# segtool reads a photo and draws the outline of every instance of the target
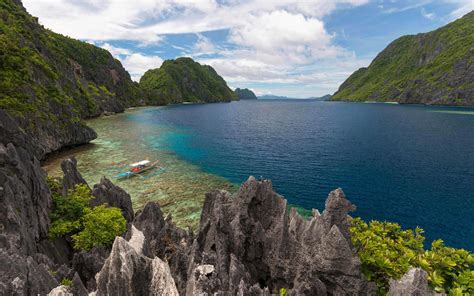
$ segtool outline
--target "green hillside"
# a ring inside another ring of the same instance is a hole
[[[212,67],[207,65],[201,65],[190,58],[182,58],[174,60],[168,60],[164,62],[160,68],[149,70],[143,75],[140,81],[140,88],[144,91],[148,104],[158,105],[187,102],[226,102],[237,99],[236,95],[227,85],[224,79],[216,73]]]
[[[255,94],[252,90],[246,88],[242,89],[241,88],[237,88],[236,87],[235,92],[239,100],[257,100],[257,96]]]
[[[339,88],[337,92],[332,96],[332,100],[366,101],[396,101],[402,103],[413,103],[455,105],[474,105],[474,10],[463,17],[451,23],[432,32],[401,37],[390,44],[374,59],[368,68],[362,68],[353,73]]]
[[[0,6],[0,109],[6,110],[24,130],[36,138],[43,150],[43,154],[56,150],[64,146],[79,144],[91,138],[90,131],[81,134],[80,119],[99,115],[103,112],[120,112],[127,106],[135,103],[136,94],[139,90],[137,85],[131,81],[130,77],[118,60],[114,59],[108,51],[89,44],[60,35],[46,29],[38,23],[38,19],[29,15],[18,0],[1,0]]]

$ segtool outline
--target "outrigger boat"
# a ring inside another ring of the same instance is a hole
[[[118,174],[114,177],[120,179],[129,178],[144,172],[155,167],[157,165],[158,161],[156,161],[152,162],[148,160],[142,160],[142,161],[135,163],[129,165],[129,170]]]

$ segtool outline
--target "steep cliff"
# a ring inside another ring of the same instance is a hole
[[[372,62],[368,68],[362,68],[353,73],[339,88],[337,92],[332,96],[332,100],[365,101],[396,101],[402,103],[415,103],[449,105],[474,105],[474,33],[474,10],[461,18],[432,32],[410,36],[404,36],[396,40],[386,47]]]
[[[227,102],[237,99],[236,95],[227,85],[225,81],[211,66],[199,64],[190,58],[183,58],[173,60],[168,60],[164,62],[160,68],[149,70],[144,74],[140,80],[140,87],[146,95],[147,103],[153,105],[159,105],[189,102]]]
[[[235,91],[236,94],[238,99],[241,100],[256,100],[257,98],[257,97],[254,92],[246,88],[243,89],[237,88]]]
[[[38,19],[28,14],[19,1],[5,0],[0,2],[0,109],[6,110],[23,130],[33,136],[38,145],[34,152],[39,157],[63,147],[85,143],[97,137],[95,132],[81,123],[81,119],[100,115],[104,112],[122,112],[126,106],[137,104],[138,86],[133,82],[118,60],[114,59],[109,52],[96,46],[60,35],[44,28],[38,23]]]

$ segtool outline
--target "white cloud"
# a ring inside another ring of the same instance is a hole
[[[127,69],[131,76],[133,80],[138,81],[141,77],[148,69],[152,69],[160,67],[163,61],[159,56],[151,56],[143,55],[139,53],[134,53],[127,56],[123,59],[121,59],[122,65]]]
[[[197,35],[198,39],[196,43],[194,45],[192,49],[193,51],[193,55],[196,56],[204,55],[208,54],[212,54],[216,52],[217,48],[212,42],[211,40],[207,38],[203,35],[198,33]],[[183,49],[185,48],[180,48]]]
[[[113,56],[118,57],[119,57],[123,55],[130,55],[132,52],[128,49],[115,47],[111,45],[108,43],[103,43],[105,44],[99,45],[99,46],[109,51]],[[98,45],[94,42],[89,42],[95,45]]]
[[[423,7],[421,10],[421,12],[422,16],[430,20],[434,20],[436,17],[437,16],[433,13],[431,13],[427,12],[425,8]]]
[[[447,2],[451,2],[456,4],[457,8],[453,11],[451,12],[450,17],[451,19],[455,19],[459,18],[473,10],[474,10],[474,0],[447,0]]]
[[[22,0],[29,12],[39,17],[40,22],[53,30],[78,39],[89,40],[108,50],[121,61],[134,80],[138,80],[147,69],[159,67],[163,61],[159,56],[140,53],[140,48],[131,49],[117,48],[109,44],[114,40],[127,40],[136,41],[141,44],[162,43],[164,34],[197,33],[197,42],[191,47],[172,46],[181,49],[183,54],[197,58],[201,62],[212,65],[222,75],[231,82],[261,81],[279,83],[317,83],[334,85],[340,82],[340,78],[330,82],[325,76],[301,73],[304,67],[311,66],[306,70],[321,72],[321,61],[329,61],[335,64],[336,59],[350,59],[354,65],[358,63],[356,58],[350,52],[333,44],[333,36],[324,26],[323,17],[329,14],[339,6],[356,6],[364,4],[369,0],[310,0],[306,1],[278,0],[229,1],[205,0],[194,1],[186,0],[136,0],[132,1],[116,0],[83,0],[79,1],[63,0]],[[230,32],[227,42],[232,45],[229,49],[215,44],[201,32],[226,29]],[[328,75],[340,75],[333,69],[325,70]],[[356,69],[352,68],[341,72],[349,72]]]
[[[114,0],[105,1],[99,0],[73,1],[67,0],[22,0],[30,13],[39,17],[41,23],[57,32],[65,34],[75,38],[95,40],[116,40],[121,39],[142,41],[147,43],[160,41],[163,34],[196,33],[221,29],[227,29],[247,23],[248,19],[260,13],[268,13],[278,10],[284,10],[291,14],[301,14],[319,19],[334,10],[337,5],[360,5],[365,3],[369,0],[323,0],[301,1],[280,0],[272,1],[265,0],[243,1],[227,1],[219,4],[217,0],[201,0],[197,1],[181,0],[136,0],[132,1]]]

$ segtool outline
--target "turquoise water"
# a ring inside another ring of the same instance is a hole
[[[448,245],[474,250],[474,109],[413,106],[385,104],[362,104],[308,101],[279,101],[244,101],[225,104],[189,105],[138,109],[122,115],[94,120],[88,123],[100,133],[92,148],[78,155],[81,171],[86,171],[86,179],[98,179],[97,172],[110,176],[116,168],[131,161],[140,160],[142,155],[161,160],[165,171],[145,180],[129,180],[118,184],[133,193],[134,207],[139,208],[149,199],[160,201],[183,224],[196,222],[205,191],[223,187],[233,190],[250,175],[272,179],[275,189],[293,204],[309,209],[314,208],[323,209],[328,192],[341,186],[349,199],[359,207],[353,215],[368,219],[395,221],[408,228],[419,226],[425,229],[428,240],[443,238]],[[58,165],[51,164],[49,169],[52,173]]]

